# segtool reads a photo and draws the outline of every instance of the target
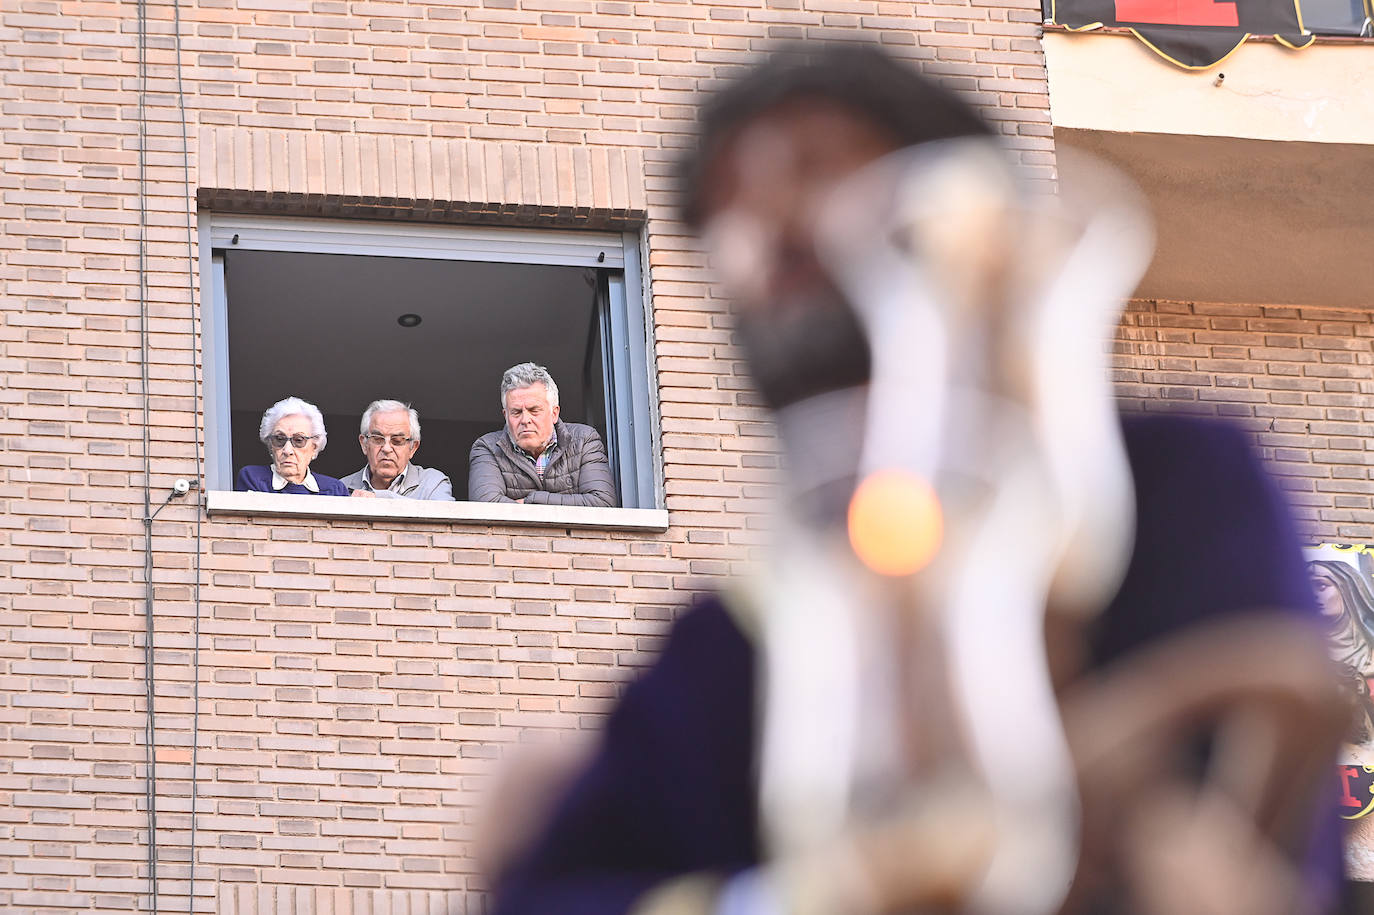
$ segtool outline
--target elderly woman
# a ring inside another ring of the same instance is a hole
[[[339,479],[311,473],[308,466],[327,443],[327,435],[322,415],[316,406],[297,397],[289,397],[276,403],[265,412],[260,424],[259,437],[267,449],[271,462],[270,466],[252,465],[241,468],[235,480],[235,491],[278,492],[292,494],[349,496],[349,490]]]

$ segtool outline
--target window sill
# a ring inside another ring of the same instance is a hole
[[[558,527],[662,532],[668,529],[667,509],[642,509],[497,503],[428,501],[403,499],[370,499],[253,492],[211,491],[206,493],[206,509],[211,516],[285,516],[306,518],[430,522],[468,522],[523,526]]]

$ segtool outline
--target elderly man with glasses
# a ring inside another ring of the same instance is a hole
[[[421,433],[417,412],[407,404],[394,400],[378,400],[370,404],[362,415],[359,442],[367,463],[362,469],[343,478],[343,483],[358,497],[404,498],[424,500],[454,501],[450,478],[441,471],[409,463],[420,445]]]

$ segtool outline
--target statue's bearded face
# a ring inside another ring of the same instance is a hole
[[[879,126],[832,101],[801,98],[786,102],[748,121],[727,138],[705,169],[703,235],[724,287],[734,302],[739,332],[758,388],[775,409],[816,393],[866,383],[869,371],[869,350],[851,306],[821,265],[815,249],[815,230],[820,207],[840,182],[864,166],[895,150],[898,144]]]

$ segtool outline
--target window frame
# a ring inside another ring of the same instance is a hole
[[[657,515],[665,505],[660,444],[657,428],[652,338],[639,232],[389,222],[363,219],[267,216],[201,211],[198,215],[205,447],[205,483],[207,503],[213,510],[248,513],[252,503],[216,496],[232,491],[233,469],[230,442],[228,305],[223,252],[229,249],[591,267],[607,276],[606,319],[602,324],[607,400],[607,443],[620,483],[621,507],[597,511],[651,510]],[[522,517],[471,511],[440,513],[462,519],[504,521]],[[404,517],[405,511],[388,510],[380,515],[370,510],[352,514],[359,517]],[[635,522],[629,526],[658,528],[659,518]],[[281,503],[286,514],[302,514],[294,501]],[[329,517],[350,513],[330,510]],[[428,521],[433,512],[419,512]],[[259,514],[270,508],[263,502]],[[594,526],[619,526],[589,522]]]

